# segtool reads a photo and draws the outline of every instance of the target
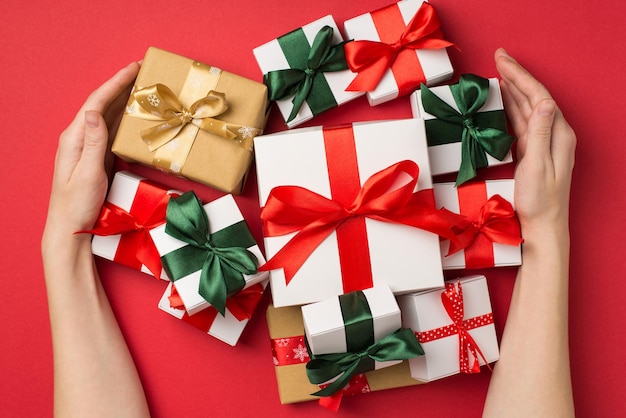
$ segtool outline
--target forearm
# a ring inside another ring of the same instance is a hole
[[[50,233],[44,235],[42,247],[51,324],[54,358],[55,416],[117,416],[149,416],[144,393],[134,364],[100,281],[94,263],[88,235],[75,235],[70,238],[58,239]]]
[[[569,238],[567,225],[561,225],[554,228],[547,228],[524,232],[525,238],[523,264],[520,268],[517,276],[501,346],[501,360],[495,365],[483,416],[566,417],[574,415],[569,363],[568,326]]]

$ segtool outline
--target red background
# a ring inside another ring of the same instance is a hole
[[[261,2],[238,0],[205,2],[127,1],[116,0],[97,2],[70,0],[61,2],[4,0],[0,4],[0,103],[2,140],[0,242],[1,335],[0,348],[0,416],[51,416],[52,407],[52,352],[39,244],[46,211],[57,139],[89,93],[129,61],[141,59],[148,46],[157,46],[260,81],[261,75],[251,52],[254,47],[331,12],[341,28],[343,20],[388,4],[390,0],[363,0],[358,2],[265,0]],[[625,290],[623,245],[625,198],[621,193],[624,140],[623,97],[626,33],[625,15],[618,0],[596,2],[579,0],[435,1],[446,37],[459,45],[463,52],[449,50],[457,73],[470,72],[495,77],[492,52],[502,45],[548,86],[579,136],[573,185],[571,212],[572,253],[570,307],[570,339],[573,385],[578,416],[621,417],[626,410],[623,392],[625,365],[620,347],[626,342],[621,304]],[[331,416],[314,402],[283,407],[279,403],[264,314],[268,296],[247,328],[238,346],[233,349],[156,309],[165,284],[107,261],[98,261],[102,278],[141,375],[154,417],[225,415],[230,416]],[[480,416],[490,374],[486,369],[481,375],[451,377],[426,385],[345,398],[339,416]],[[336,124],[362,120],[411,117],[406,97],[371,109],[362,98],[315,119],[311,124]],[[506,316],[515,269],[502,269],[488,274],[499,336]],[[260,236],[254,176],[239,199],[258,239]],[[132,167],[134,171],[178,188],[188,188],[187,183],[144,168]],[[267,132],[285,129],[274,108]],[[196,190],[206,201],[219,195],[202,186]],[[489,176],[512,175],[512,167],[489,172]]]

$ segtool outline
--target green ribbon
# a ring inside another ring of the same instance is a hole
[[[306,100],[313,114],[316,115],[338,105],[323,73],[344,70],[348,68],[345,58],[343,42],[333,46],[333,28],[325,25],[315,36],[313,43],[310,47],[304,31],[300,28],[278,38],[277,40],[290,67],[291,68],[269,72],[264,75],[264,82],[267,86],[270,100],[280,100],[293,95],[293,108],[286,122],[293,120]]]
[[[257,273],[258,259],[247,248],[256,244],[244,220],[210,234],[208,219],[200,201],[193,192],[187,192],[177,198],[170,199],[167,207],[165,232],[175,238],[190,244],[161,257],[162,263],[173,282],[201,269],[198,293],[224,316],[227,297],[234,295],[244,288],[246,283],[243,276]]]
[[[366,298],[362,290],[339,296],[339,301],[345,327],[347,353],[336,353],[313,356],[306,366],[306,371],[310,382],[314,384],[320,384],[341,375],[338,379],[325,388],[312,395],[319,396],[330,396],[345,386],[354,375],[367,372],[375,369],[375,361],[403,360],[415,357],[424,353],[413,331],[409,329],[400,329],[378,341],[374,343],[374,335],[373,318]]]
[[[439,145],[447,142],[435,138],[456,138],[461,137],[462,150],[461,163],[456,181],[456,187],[476,176],[476,170],[488,166],[486,153],[501,161],[505,158],[515,139],[506,132],[506,119],[503,111],[487,112],[478,112],[487,100],[489,92],[489,80],[472,74],[465,74],[460,77],[459,83],[449,86],[460,113],[451,107],[424,85],[420,87],[423,106],[426,112],[438,118],[426,122],[428,146]]]

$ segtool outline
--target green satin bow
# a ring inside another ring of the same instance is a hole
[[[307,375],[312,384],[321,384],[341,374],[339,378],[323,389],[312,395],[319,396],[330,396],[344,387],[354,375],[366,372],[374,369],[374,361],[406,360],[425,354],[412,329],[402,328],[358,352],[337,353],[314,356],[312,360],[307,363],[306,368]]]
[[[317,83],[323,72],[332,72],[348,69],[344,52],[344,42],[333,45],[333,28],[325,26],[316,34],[305,63],[294,65],[290,62],[292,68],[268,72],[264,77],[264,82],[267,86],[270,100],[280,100],[295,94],[292,101],[293,107],[287,122],[293,121],[305,100],[312,94],[326,94],[326,83]],[[294,36],[295,31],[279,39],[281,46],[284,50],[290,50],[302,48],[300,36]]]
[[[247,248],[256,244],[243,220],[210,235],[208,218],[199,200],[193,192],[187,192],[179,197],[170,199],[167,206],[165,233],[190,245],[186,246],[162,256],[162,263],[171,279],[175,281],[201,269],[199,294],[224,316],[226,307],[226,298],[244,289],[245,283],[244,274],[253,274],[257,273],[258,259]]]
[[[458,112],[438,97],[424,85],[420,86],[423,107],[426,112],[436,117],[444,123],[438,125],[438,131],[435,135],[451,135],[455,129],[450,129],[450,125],[455,125],[461,129],[462,159],[456,181],[456,187],[476,176],[476,169],[488,166],[486,153],[501,161],[505,158],[515,139],[506,132],[506,120],[502,112],[495,113],[487,112],[478,112],[487,100],[489,92],[489,80],[472,74],[461,75],[459,83],[449,86],[454,99],[460,112]],[[501,122],[490,123],[491,116],[496,116]],[[433,145],[429,140],[429,145]]]

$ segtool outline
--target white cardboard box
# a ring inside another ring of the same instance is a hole
[[[244,219],[232,195],[227,195],[208,203],[203,206],[209,221],[209,232],[212,234]],[[201,271],[199,270],[175,281],[177,290],[185,306],[187,312],[192,315],[210,306],[208,302],[198,293]],[[190,244],[188,244],[165,233],[165,224],[151,231],[151,235],[157,247],[159,253],[162,257],[166,254]],[[245,289],[268,278],[268,272],[260,272],[252,275],[243,275],[246,282]],[[259,267],[266,262],[257,244],[247,248],[257,257]]]
[[[459,350],[459,335],[455,334],[427,342],[421,342],[425,355],[409,360],[412,378],[426,382],[460,373]],[[436,289],[398,297],[398,301],[402,314],[403,327],[412,328],[416,333],[435,330],[454,324],[442,304],[441,295],[443,289]],[[480,317],[492,313],[491,305],[485,276],[474,275],[459,279],[461,283],[464,303],[464,320]],[[499,357],[498,343],[493,323],[472,329],[468,331],[489,363],[496,361]],[[470,356],[470,368],[473,363],[474,359]],[[484,365],[484,361],[479,357],[479,364]],[[457,286],[455,280],[450,282]]]
[[[254,49],[253,53],[263,74],[273,71],[281,70],[290,68],[277,38]],[[339,71],[322,73],[326,80],[339,106],[354,99],[363,95],[363,92],[348,92],[344,90],[356,76],[348,69]],[[342,36],[331,14],[327,15],[302,27],[310,46],[313,42],[315,37],[322,27],[327,25],[333,28],[333,35],[334,45],[343,42]],[[301,108],[295,118],[287,124],[290,129],[305,122],[311,119],[315,116],[305,100]],[[293,96],[292,96],[276,102],[285,122],[288,118],[293,108]]]
[[[440,83],[451,78],[453,74],[453,68],[446,49],[430,50],[423,49],[415,51],[426,79],[425,84],[430,86]],[[370,13],[366,13],[343,22],[347,38],[357,40],[366,40],[380,42],[380,37]],[[398,84],[390,68],[382,78],[376,89],[366,94],[369,104],[373,106],[395,99],[399,96]],[[410,22],[422,4],[423,0],[405,0],[397,3],[397,7],[401,13],[405,26]],[[420,88],[418,84],[414,88]],[[392,5],[387,7],[396,7]]]
[[[429,232],[403,225],[388,223],[365,218],[373,281],[373,285],[386,282],[396,294],[405,293],[427,288],[442,287],[443,281],[438,236]],[[331,193],[323,131],[321,127],[294,130],[255,138],[255,148],[260,204],[263,208],[273,187],[288,185],[300,186],[330,199]],[[432,189],[423,121],[415,119],[393,121],[356,123],[352,125],[358,170],[361,186],[370,176],[402,160],[411,160],[418,164],[420,171],[416,190]],[[274,305],[278,307],[296,305],[320,301],[343,293],[341,265],[338,252],[336,233],[332,233],[313,251],[287,286],[283,269],[272,270],[270,276]],[[296,234],[292,234],[264,238],[266,253],[269,260]]]

